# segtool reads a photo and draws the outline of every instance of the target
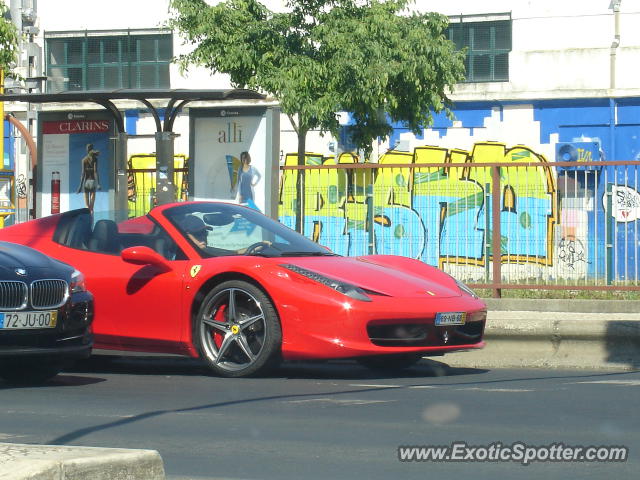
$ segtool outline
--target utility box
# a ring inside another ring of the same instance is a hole
[[[566,143],[560,142],[556,144],[556,162],[575,162],[575,167],[562,166],[557,167],[559,171],[568,170],[600,170],[602,166],[594,165],[589,165],[588,162],[595,162],[601,160],[601,150],[600,143],[595,141],[590,141],[586,142],[568,142]]]

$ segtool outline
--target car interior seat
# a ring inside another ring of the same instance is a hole
[[[162,237],[159,237],[154,239],[152,245],[152,249],[164,257],[166,257],[166,253],[167,245],[166,239]]]
[[[89,249],[93,251],[108,253],[120,253],[121,249],[118,233],[117,225],[113,220],[103,219],[97,221],[93,229],[92,237],[89,242]]]
[[[82,214],[77,216],[70,226],[67,240],[63,243],[73,248],[84,249],[89,248],[89,243],[92,235],[91,220],[91,216],[88,214]]]

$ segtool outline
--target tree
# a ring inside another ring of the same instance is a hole
[[[257,0],[230,0],[211,6],[203,0],[170,0],[170,24],[194,49],[177,60],[185,71],[192,64],[204,66],[214,71],[229,74],[233,86],[259,90],[276,97],[283,112],[287,114],[298,136],[298,164],[304,164],[306,132],[313,129],[339,134],[338,111],[351,112],[353,121],[353,139],[358,147],[370,152],[374,138],[387,136],[392,132],[391,122],[402,122],[415,133],[432,123],[432,112],[450,112],[447,91],[464,78],[464,56],[443,34],[449,20],[436,12],[423,14],[409,11],[410,0],[287,0],[285,12],[272,12]]]
[[[0,71],[10,74],[15,67],[15,63],[18,54],[19,36],[15,26],[8,17],[9,15],[9,11],[4,1],[0,0]]]
[[[187,69],[190,64],[202,65],[214,71],[227,73],[235,86],[260,90],[277,98],[283,112],[287,114],[298,138],[298,165],[304,165],[306,135],[311,128],[339,135],[338,111],[350,112],[353,120],[352,137],[355,144],[370,154],[373,139],[391,134],[391,122],[402,122],[415,133],[432,123],[432,112],[450,111],[446,90],[451,88],[464,77],[464,53],[455,50],[454,44],[445,38],[444,31],[448,23],[447,17],[433,13],[421,14],[408,11],[409,0],[287,0],[285,12],[273,12],[256,0],[230,0],[211,6],[203,0],[170,0],[170,10],[173,15],[168,23],[184,37],[186,43],[195,46],[191,52],[178,58],[182,68]],[[296,230],[302,231],[301,201],[297,203]],[[297,176],[296,195],[298,199],[303,198],[302,175]]]

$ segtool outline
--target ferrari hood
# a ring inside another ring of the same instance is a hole
[[[451,277],[435,269],[429,269],[425,266],[424,275],[420,275],[399,266],[392,267],[375,263],[366,258],[350,257],[303,257],[282,259],[279,263],[283,265],[291,264],[353,285],[377,293],[394,297],[419,297],[423,298],[427,295],[440,298],[457,297],[461,294]]]

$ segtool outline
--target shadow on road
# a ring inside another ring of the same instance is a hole
[[[18,385],[6,383],[2,380],[0,380],[0,390],[11,389],[31,388],[64,387],[75,387],[96,384],[106,381],[106,379],[97,377],[85,376],[66,375],[65,373],[61,373],[53,378],[41,384],[31,385]]]
[[[489,371],[485,369],[450,367],[445,363],[428,359],[424,359],[417,364],[404,370],[371,370],[360,365],[354,361],[345,360],[326,362],[287,362],[262,377],[264,378],[321,379],[376,379],[436,377],[481,374]],[[208,376],[211,372],[197,359],[174,356],[161,356],[96,355],[77,364],[67,371],[77,373],[88,373],[144,375]]]
[[[635,321],[609,321],[607,325],[605,337],[605,343],[607,354],[607,361],[611,363],[628,365],[632,369],[636,370],[640,369],[640,324]]]
[[[208,369],[197,359],[186,357],[150,355],[94,355],[89,358],[78,362],[66,371],[77,373],[104,373],[138,375],[164,375],[197,376],[207,375]]]
[[[423,378],[481,374],[486,373],[490,370],[475,368],[465,368],[451,367],[442,362],[427,359],[423,359],[417,364],[409,368],[394,370],[371,370],[358,364],[354,361],[341,361],[321,363],[286,363],[269,375],[270,378],[321,379],[340,379],[355,380],[378,379]]]
[[[251,397],[181,408],[156,410],[146,412],[126,418],[121,418],[98,425],[81,428],[57,437],[45,443],[49,445],[65,445],[74,444],[78,439],[97,432],[135,423],[169,414],[174,414],[207,411],[267,402],[314,398],[327,396],[338,397],[345,396],[356,393],[391,390],[396,390],[394,386],[378,386],[374,387],[358,387],[340,391],[331,390],[311,393],[286,393],[275,395],[260,395]]]

